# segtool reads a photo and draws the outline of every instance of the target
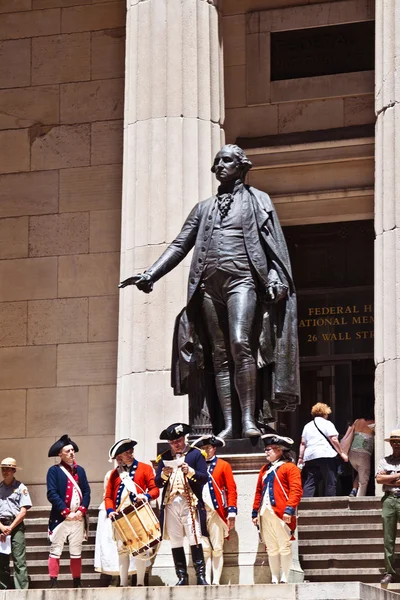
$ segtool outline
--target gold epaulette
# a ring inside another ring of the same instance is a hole
[[[192,444],[190,447],[191,449],[195,449],[199,451],[202,454],[205,459],[207,459],[207,455],[205,451],[200,449],[196,445]]]
[[[170,450],[165,450],[165,451],[158,455],[156,459],[155,458],[155,463],[158,464],[162,458],[164,454],[168,452]]]

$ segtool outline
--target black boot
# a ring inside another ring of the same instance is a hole
[[[58,582],[56,577],[51,577],[50,580],[50,588],[58,588]]]
[[[80,577],[76,578],[73,578],[73,588],[82,588],[82,584],[81,579]]]
[[[195,545],[190,547],[191,549],[192,559],[197,578],[197,585],[208,585],[205,576],[205,563],[202,545]]]
[[[188,581],[187,566],[185,554],[183,546],[178,548],[173,548],[172,551],[176,574],[178,578],[177,586],[188,585]]]

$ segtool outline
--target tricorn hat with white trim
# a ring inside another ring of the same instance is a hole
[[[174,423],[161,432],[160,437],[161,440],[165,440],[172,441],[177,439],[190,433],[192,433],[192,429],[190,425],[183,423]]]
[[[221,447],[225,446],[225,441],[221,438],[217,437],[213,435],[203,435],[195,441],[192,445],[192,446],[196,446],[200,448],[204,446],[209,445],[216,447]]]
[[[112,459],[114,459],[120,454],[134,448],[137,444],[137,442],[130,438],[124,438],[114,443],[114,445],[110,448],[109,453],[109,462],[112,462]]]
[[[265,446],[270,445],[277,445],[282,446],[289,449],[292,448],[293,444],[294,444],[294,440],[288,437],[281,436],[277,434],[265,434],[260,437],[264,440],[263,441]]]

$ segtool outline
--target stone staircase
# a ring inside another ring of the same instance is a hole
[[[30,588],[49,588],[49,578],[47,568],[47,564],[49,548],[49,541],[47,535],[48,515],[49,517],[50,507],[34,507],[28,512],[28,516],[25,520],[26,528],[25,536],[26,540],[28,573],[30,578]],[[94,571],[93,567],[94,559],[95,537],[97,518],[97,509],[94,508],[89,511],[90,519],[89,541],[83,544],[82,561],[83,568],[82,577],[85,587],[103,587],[109,584],[107,579]],[[67,544],[61,562],[60,574],[58,578],[61,587],[72,587],[72,582],[69,567],[69,558]]]
[[[306,581],[315,582],[359,581],[372,584],[378,583],[384,570],[383,540],[380,499],[375,497],[357,498],[338,497],[336,498],[315,498],[302,500],[299,510],[299,554]],[[28,570],[31,581],[31,588],[49,588],[47,565],[49,543],[47,536],[47,527],[49,507],[35,507],[29,511],[26,522],[26,534]],[[83,545],[83,579],[85,587],[103,587],[108,585],[108,580],[93,570],[95,535],[97,516],[97,509],[93,507],[90,511],[90,524],[89,541]],[[66,550],[62,559],[59,580],[62,587],[72,587],[68,554]]]
[[[352,498],[338,497],[336,498],[317,498],[303,499],[299,508],[299,556],[306,580],[311,582],[360,581],[366,583],[378,583],[384,571],[383,538],[380,498],[374,497]]]

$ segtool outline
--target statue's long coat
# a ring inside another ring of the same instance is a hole
[[[258,298],[258,310],[254,330],[254,351],[259,371],[257,390],[258,398],[258,419],[266,421],[273,420],[270,407],[280,410],[293,410],[299,404],[300,398],[296,296],[286,242],[273,205],[267,194],[250,186],[244,186],[241,200],[243,229],[246,249],[255,274]],[[200,283],[217,214],[216,197],[214,196],[197,204],[190,213],[177,237],[148,271],[154,282],[174,268],[194,246],[189,276],[186,308],[178,315],[175,326],[172,362],[172,385],[176,395],[187,394],[199,401],[198,395],[202,393],[207,397],[209,406],[218,405],[208,343],[198,304]],[[288,289],[286,298],[276,303],[268,301],[265,295],[271,269],[275,271]]]

